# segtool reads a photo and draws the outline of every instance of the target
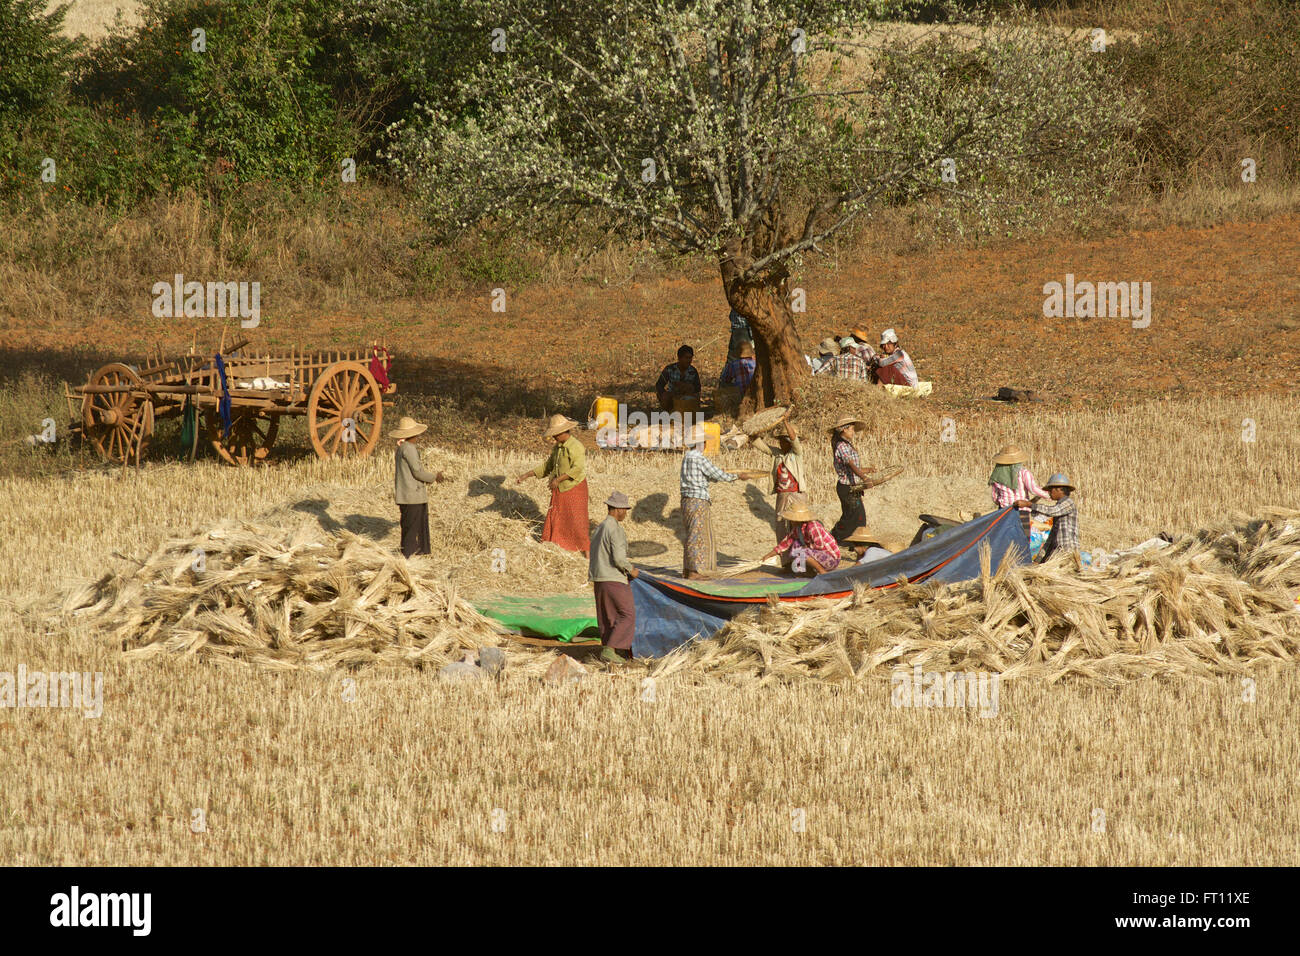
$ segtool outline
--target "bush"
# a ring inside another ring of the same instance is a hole
[[[61,100],[66,89],[66,74],[76,45],[59,34],[67,7],[61,6],[45,15],[43,0],[0,0],[0,126],[50,108]]]
[[[139,29],[114,33],[94,46],[79,69],[76,89],[93,103],[131,115],[146,127],[156,148],[159,180],[171,188],[230,185],[237,181],[278,180],[308,189],[326,180],[338,181],[341,160],[354,155],[359,138],[348,109],[341,104],[339,89],[344,86],[334,48],[328,49],[326,39],[342,23],[339,0],[309,0],[268,6],[255,0],[146,0]]]
[[[1114,49],[1117,68],[1126,85],[1142,95],[1146,115],[1135,145],[1156,190],[1162,192],[1179,186],[1213,166],[1230,178],[1240,174],[1239,160],[1247,155],[1273,157],[1283,164],[1278,176],[1300,179],[1300,111],[1295,102],[1300,83],[1300,9],[1293,4],[1272,2],[1220,11],[1203,21],[1160,26],[1139,44],[1121,42]]]

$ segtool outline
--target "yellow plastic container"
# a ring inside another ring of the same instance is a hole
[[[618,408],[618,400],[610,397],[597,397],[591,407],[590,416],[596,423],[596,428],[611,428],[617,426]]]
[[[710,455],[720,453],[721,425],[715,422],[707,421],[701,424],[706,436],[705,441],[704,453]]]

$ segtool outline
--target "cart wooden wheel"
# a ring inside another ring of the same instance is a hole
[[[279,415],[260,417],[257,409],[235,406],[231,411],[231,427],[228,435],[223,437],[220,415],[215,411],[205,413],[205,427],[210,444],[219,456],[229,464],[244,466],[265,462],[278,434]]]
[[[308,433],[316,453],[321,459],[358,457],[363,459],[372,451],[380,435],[383,408],[381,389],[367,368],[357,361],[337,362],[325,368],[315,380],[308,399],[307,414]]]
[[[84,435],[89,438],[102,459],[124,464],[133,456],[138,460],[147,446],[150,435],[144,434],[139,419],[144,401],[138,392],[122,391],[84,395],[82,405],[82,423]],[[125,386],[135,389],[143,389],[141,377],[132,369],[124,364],[114,363],[101,368],[92,375],[88,384],[95,386]]]

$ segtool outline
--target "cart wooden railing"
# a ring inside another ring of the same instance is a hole
[[[385,399],[396,391],[395,384],[380,385],[387,372],[387,348],[378,344],[366,349],[286,352],[251,348],[244,341],[220,354],[225,374],[224,385],[215,355],[191,354],[167,360],[160,353],[136,365],[110,363],[93,372],[83,386],[64,387],[73,431],[92,443],[104,460],[140,464],[158,420],[182,416],[188,404],[195,409],[196,425],[190,456],[193,460],[201,438],[225,461],[242,466],[265,461],[275,443],[282,416],[305,416],[312,448],[321,459],[369,456],[380,436]],[[229,396],[229,425],[222,419],[221,404]],[[373,362],[381,373],[378,377],[370,371]]]

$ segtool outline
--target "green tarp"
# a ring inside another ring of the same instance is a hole
[[[497,595],[476,600],[472,603],[480,613],[513,629],[532,635],[555,638],[562,641],[570,641],[587,629],[596,630],[597,626],[594,598],[592,592],[580,595],[552,595],[536,597]]]

